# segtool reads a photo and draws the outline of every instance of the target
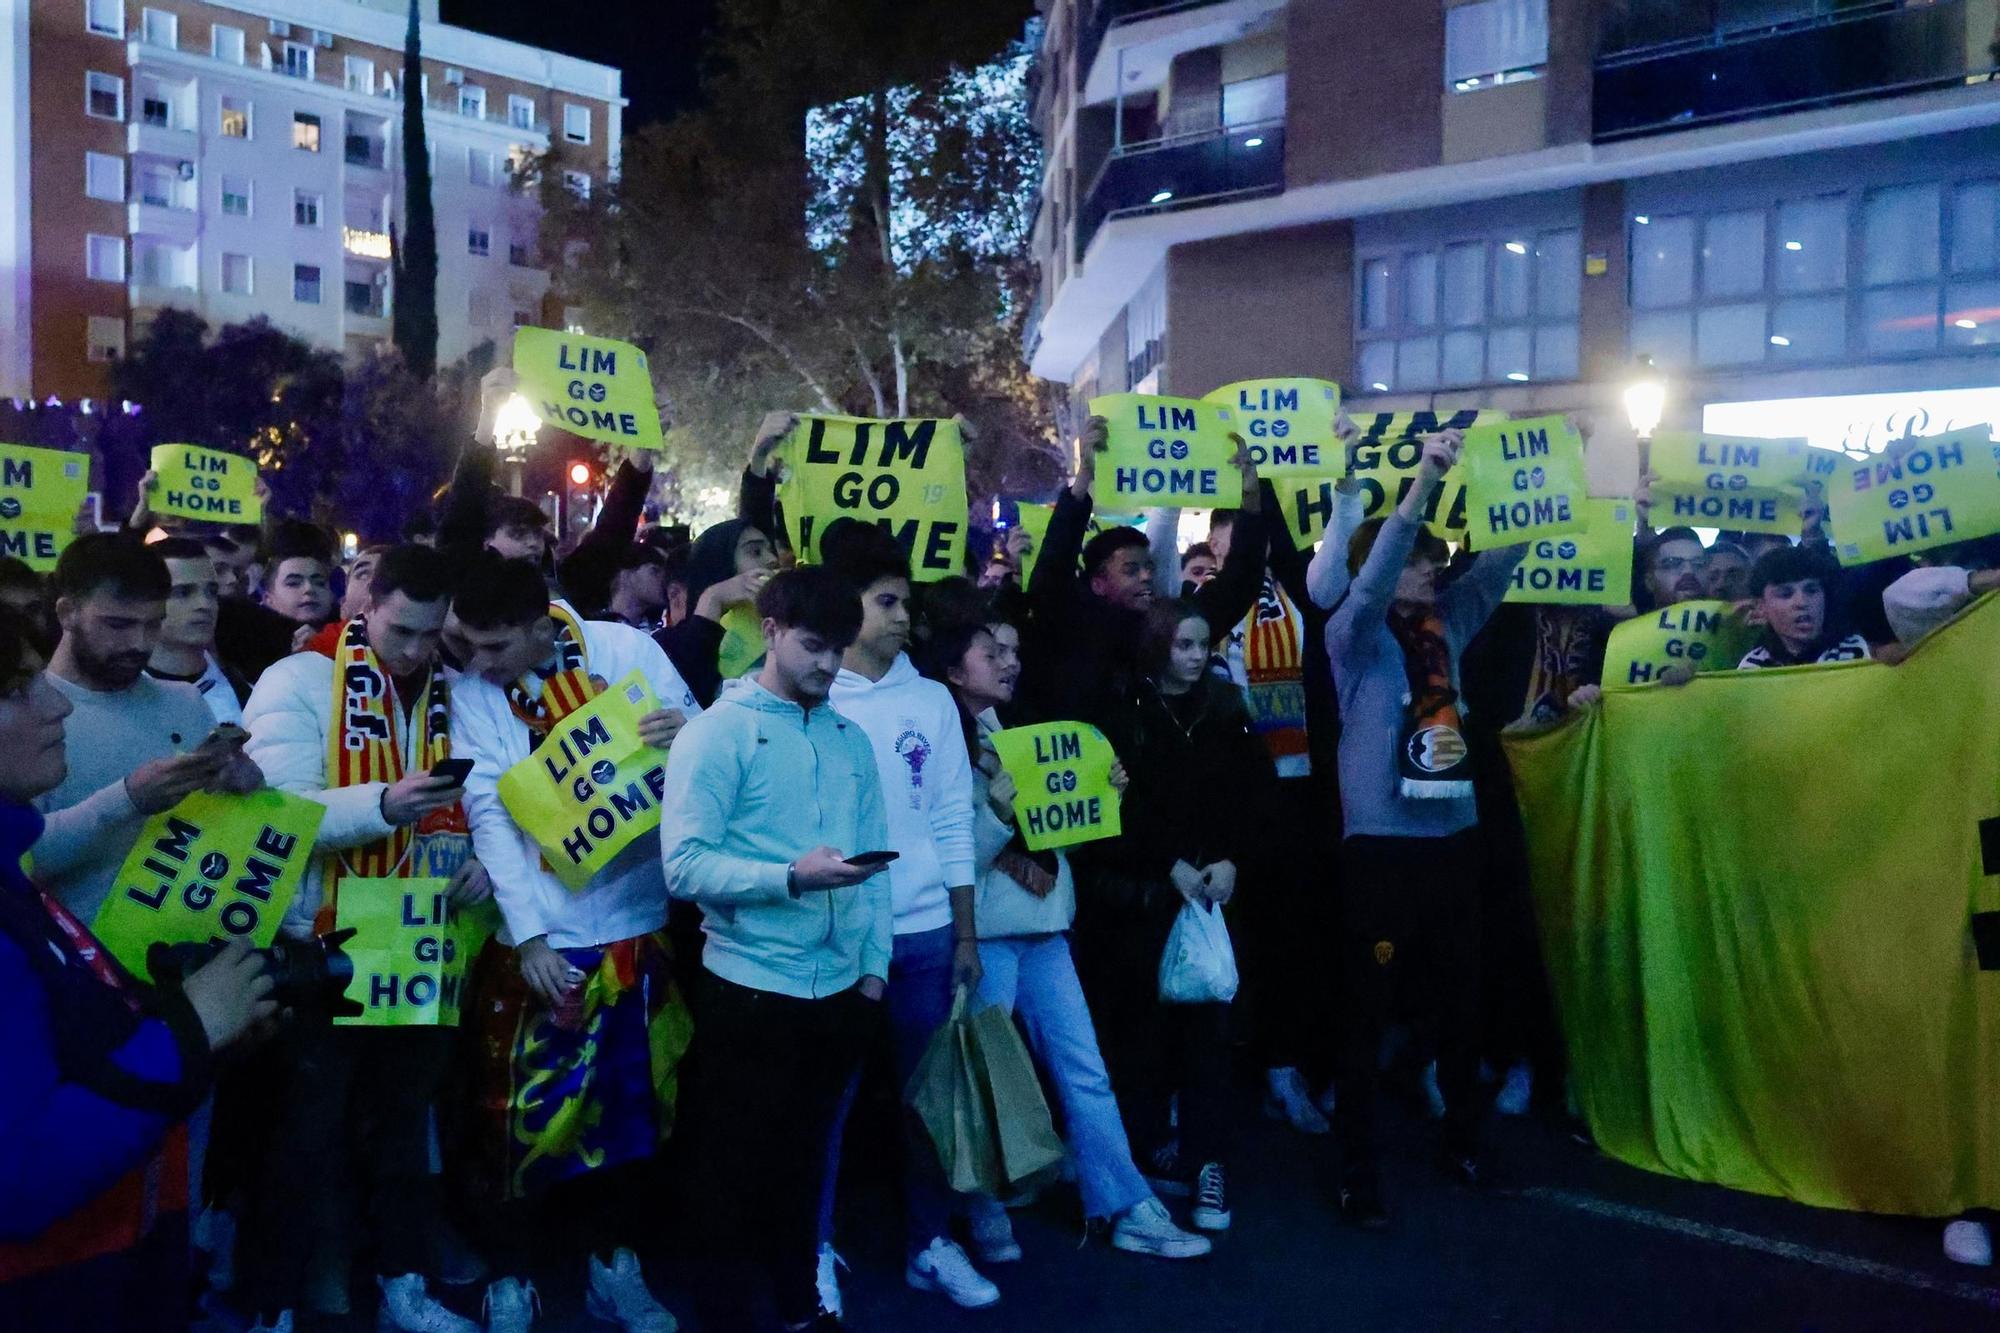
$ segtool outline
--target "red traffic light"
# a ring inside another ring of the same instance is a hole
[[[588,463],[581,461],[576,461],[571,464],[568,470],[569,481],[574,485],[581,486],[588,485],[592,478],[592,470]]]

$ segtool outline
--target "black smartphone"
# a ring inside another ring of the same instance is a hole
[[[861,852],[844,858],[847,864],[866,867],[880,867],[899,859],[900,853],[888,850],[878,850]]]
[[[247,741],[249,733],[238,724],[224,722],[216,725],[196,748],[195,753],[218,758],[222,757],[229,751],[240,747]]]
[[[450,778],[455,785],[463,785],[475,765],[473,759],[452,757],[439,760],[429,770],[429,776]]]

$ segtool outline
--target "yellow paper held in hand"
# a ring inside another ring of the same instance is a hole
[[[1006,729],[992,734],[995,750],[1015,786],[1015,821],[1030,851],[1050,850],[1117,836],[1121,833],[1120,800],[1110,781],[1110,769],[1117,758],[1109,742],[1093,725],[1074,722],[1056,722]]]
[[[1107,505],[1126,500],[1141,507],[1236,508],[1241,504],[1242,478],[1232,460],[1237,449],[1230,436],[1237,428],[1231,408],[1202,400],[1124,393],[1094,397],[1087,406],[1091,415],[1104,417],[1109,429],[1107,450],[1095,460],[1096,496]]]
[[[819,563],[819,538],[827,526],[842,517],[880,524],[909,554],[913,582],[932,582],[964,573],[964,553],[968,515],[963,442],[958,422],[948,419],[881,420],[804,414],[778,450],[787,470],[778,492],[792,545],[802,563]]]
[[[1734,616],[1731,603],[1717,600],[1692,600],[1657,609],[1614,627],[1608,639],[1602,682],[1605,689],[1633,688],[1655,683],[1664,670],[1678,666],[1701,672],[1734,669],[1755,642],[1755,631]]]
[[[512,362],[523,393],[543,420],[581,437],[624,446],[658,449],[663,445],[663,434],[646,355],[631,343],[527,326],[516,331]]]
[[[158,478],[148,495],[148,508],[154,513],[229,524],[255,524],[263,521],[262,503],[256,493],[258,470],[254,459],[188,444],[163,444],[152,448],[149,465]]]
[[[661,707],[641,674],[635,671],[556,723],[539,748],[500,777],[497,792],[513,821],[541,847],[551,872],[572,891],[586,888],[591,878],[634,842],[658,829],[667,754],[646,745],[638,736],[638,719]]]
[[[73,539],[76,518],[88,491],[90,458],[87,454],[0,443],[0,555],[21,559],[37,572],[51,572],[61,553]]]
[[[1505,601],[1513,603],[1624,606],[1632,600],[1632,569],[1635,514],[1630,499],[1586,499],[1582,505],[1588,525],[1580,532],[1532,540],[1528,554],[1513,571]]]
[[[1548,416],[1529,420],[1477,425],[1466,431],[1460,465],[1465,474],[1468,534],[1474,548],[1482,551],[1516,545],[1542,537],[1582,531],[1587,484],[1582,438],[1562,416]]]
[[[326,807],[304,798],[267,788],[243,796],[195,792],[169,810],[146,821],[91,929],[127,969],[143,979],[150,976],[145,960],[149,945],[242,939],[257,947],[269,946],[300,884]]]
[[[1767,439],[1684,432],[1660,432],[1653,437],[1649,451],[1650,469],[1656,478],[1651,487],[1653,522],[1662,528],[1671,525],[1713,526],[1743,531],[1795,536],[1801,531],[1800,503],[1811,459],[1805,439]]]
[[[1385,518],[1399,505],[1418,475],[1423,436],[1447,429],[1467,430],[1475,424],[1507,421],[1505,413],[1465,409],[1450,413],[1427,412],[1370,414],[1355,421],[1363,435],[1355,450],[1354,477],[1362,495],[1364,519]],[[1445,540],[1464,541],[1466,536],[1466,503],[1465,476],[1462,463],[1447,472],[1424,509],[1424,527]],[[1313,496],[1315,506],[1324,506],[1326,516],[1315,519],[1321,531],[1330,519],[1333,501],[1330,484],[1323,496]],[[1294,509],[1289,493],[1281,493],[1281,504],[1290,520]],[[1296,540],[1298,523],[1291,523]]]
[[[1899,444],[1890,452],[1849,466],[1829,480],[1826,489],[1837,556],[1843,565],[1856,565],[2000,533],[2000,446],[1991,441],[1992,428],[1985,425]]]
[[[337,926],[357,931],[344,948],[354,967],[346,998],[362,1006],[361,1015],[334,1018],[335,1025],[370,1027],[457,1026],[460,1020],[465,982],[475,956],[498,927],[498,911],[491,902],[462,910],[448,904],[446,878],[346,878],[340,885]]]
[[[1334,383],[1313,378],[1247,380],[1226,385],[1204,396],[1203,401],[1229,408],[1237,432],[1243,436],[1261,478],[1266,479],[1345,476],[1345,452],[1334,434],[1340,407],[1340,387]]]

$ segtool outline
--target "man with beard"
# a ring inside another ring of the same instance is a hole
[[[217,571],[207,549],[196,539],[172,536],[149,547],[166,563],[171,584],[159,638],[148,663],[147,674],[155,679],[192,685],[200,694],[218,723],[242,724],[242,705],[249,696],[249,684],[219,661],[214,651],[219,602]]]
[[[63,552],[52,579],[62,638],[48,665],[49,680],[70,700],[74,710],[66,725],[70,763],[66,780],[34,802],[48,820],[32,851],[36,878],[83,922],[94,919],[147,816],[166,810],[199,789],[245,792],[262,786],[262,774],[237,745],[201,745],[217,723],[192,685],[154,680],[144,673],[158,643],[171,584],[161,557],[125,535],[105,533],[80,536]]]
[[[1698,535],[1690,528],[1677,526],[1661,530],[1640,553],[1648,610],[1655,610],[1682,602],[1706,598],[1709,594],[1706,583],[1709,557]]]

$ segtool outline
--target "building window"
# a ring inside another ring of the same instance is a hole
[[[124,117],[124,84],[122,79],[116,76],[93,71],[86,74],[86,113],[93,117],[122,121]]]
[[[298,303],[317,304],[321,303],[321,271],[318,266],[299,264],[294,264],[294,301]]]
[[[471,147],[468,151],[468,180],[473,186],[490,187],[495,183],[498,170],[498,161],[497,154],[490,150]]]
[[[93,280],[122,283],[125,279],[125,248],[123,237],[92,234],[86,236],[86,262],[87,276]]]
[[[139,202],[150,206],[165,208],[173,207],[178,174],[177,169],[162,161],[143,158],[136,169],[136,192]]]
[[[221,287],[224,292],[232,294],[249,295],[253,293],[253,261],[249,255],[224,253],[221,259]]]
[[[323,196],[318,192],[299,189],[295,191],[294,214],[295,225],[303,227],[319,227],[321,223]]]
[[[565,187],[578,198],[588,200],[591,195],[592,178],[589,173],[566,169],[563,173]]]
[[[344,62],[344,86],[347,90],[372,96],[375,79],[375,62],[370,59],[347,55]]]
[[[178,49],[178,16],[172,12],[146,7],[142,12],[142,40],[147,44],[170,49]]]
[[[251,137],[252,102],[247,98],[225,95],[220,98],[220,117],[219,128],[222,136],[246,139]]]
[[[535,325],[536,317],[535,312],[524,307],[518,307],[513,310],[511,325],[513,329],[518,330],[525,327],[531,327]]]
[[[1450,388],[1492,383],[1572,380],[1579,374],[1578,327],[1581,287],[1580,233],[1576,229],[1526,230],[1425,249],[1363,256],[1359,262],[1357,323],[1359,379],[1372,391]]]
[[[211,30],[211,54],[216,60],[238,65],[245,64],[246,44],[244,29],[216,23]]]
[[[517,94],[510,94],[508,101],[508,122],[511,127],[530,130],[535,129],[535,104],[533,99]]]
[[[172,123],[171,106],[168,100],[154,91],[142,91],[141,99],[141,120],[143,124],[160,128],[170,128]]]
[[[86,152],[86,193],[89,198],[118,203],[126,202],[125,173],[125,159],[115,155]]]
[[[1874,352],[1913,352],[1934,350],[1939,338],[1938,278],[1941,271],[1941,236],[1942,186],[1930,184],[1869,191],[1862,200],[1864,315],[1867,349]]]
[[[229,216],[251,217],[253,185],[249,177],[224,175],[221,182],[221,212]]]
[[[311,46],[289,41],[284,44],[282,72],[288,76],[310,81],[315,77],[315,53]]]
[[[1126,386],[1138,386],[1154,373],[1163,356],[1167,314],[1165,270],[1163,266],[1153,274],[1134,296],[1126,309]]]
[[[114,317],[90,316],[87,320],[86,347],[88,361],[99,363],[115,361],[125,353],[125,328],[123,319]]]
[[[373,281],[349,278],[344,281],[344,305],[348,314],[379,317],[382,313],[376,302],[376,287]]]
[[[1532,77],[1548,62],[1548,0],[1478,0],[1446,9],[1445,87],[1462,92]]]
[[[317,115],[300,112],[294,113],[292,141],[294,148],[314,153],[321,152],[321,118]]]
[[[91,33],[119,38],[124,37],[124,15],[123,0],[86,0],[86,28]]]
[[[530,241],[517,237],[510,240],[509,251],[509,262],[513,267],[534,268],[533,246]]]
[[[588,144],[591,140],[591,109],[587,106],[565,103],[563,119],[563,134],[566,141],[576,144]]]
[[[461,115],[482,120],[486,117],[486,90],[480,87],[471,85],[460,86],[458,97],[458,110]]]
[[[1222,120],[1224,127],[1229,129],[1283,120],[1285,116],[1287,79],[1284,71],[1224,84],[1222,88]]]
[[[490,253],[490,233],[486,228],[473,227],[468,230],[468,254],[479,257],[487,257]]]

